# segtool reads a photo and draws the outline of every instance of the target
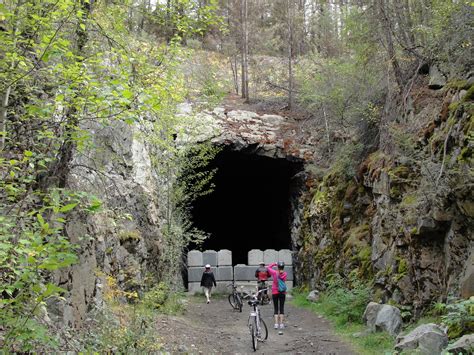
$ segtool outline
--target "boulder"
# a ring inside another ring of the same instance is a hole
[[[379,304],[374,302],[370,302],[367,307],[363,315],[363,319],[367,326],[371,331],[386,331],[392,335],[397,335],[400,331],[402,324],[402,320],[400,311],[398,308],[385,304]]]
[[[308,301],[312,302],[316,302],[318,301],[320,296],[319,295],[319,291],[317,290],[312,290],[308,295],[306,298]]]
[[[455,342],[449,346],[446,350],[447,351],[454,354],[474,354],[474,334],[469,334],[463,336]]]
[[[430,89],[436,90],[440,89],[446,85],[446,77],[441,72],[437,66],[433,65],[434,66],[430,66],[429,73],[430,80],[428,85]]]
[[[363,319],[367,326],[371,331],[375,331],[376,329],[375,324],[378,312],[380,311],[383,306],[382,304],[379,304],[375,302],[370,302],[367,306],[365,312],[364,310]]]
[[[448,337],[443,328],[435,324],[431,323],[429,324],[424,324],[419,326],[405,336],[398,336],[396,345],[395,346],[395,350],[399,351],[408,350],[417,350],[422,354],[440,354],[443,349],[448,345]]]
[[[377,314],[375,322],[375,326],[376,330],[387,331],[390,335],[395,336],[400,332],[402,324],[401,312],[398,308],[388,305],[383,305]]]

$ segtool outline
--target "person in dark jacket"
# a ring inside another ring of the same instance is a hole
[[[202,286],[207,300],[207,304],[211,303],[210,302],[211,293],[213,285],[214,286],[216,286],[216,281],[213,272],[211,271],[211,267],[209,264],[205,264],[205,269],[202,276],[200,285]]]

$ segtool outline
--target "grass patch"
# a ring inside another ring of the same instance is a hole
[[[341,292],[334,292],[335,290],[329,294],[322,294],[318,302],[313,303],[306,300],[306,293],[298,292],[294,292],[292,303],[296,306],[309,309],[313,312],[324,316],[331,321],[337,334],[345,340],[353,345],[354,350],[361,354],[376,355],[392,354],[395,341],[393,337],[384,332],[374,333],[368,333],[367,328],[362,322],[362,315],[360,306],[356,303],[349,313],[340,311],[351,305],[346,302],[351,300],[350,292],[346,289],[340,289]],[[341,305],[339,310],[334,307],[337,304]],[[343,294],[345,294],[343,299],[339,298]],[[355,298],[358,297],[356,292]],[[358,317],[354,318],[357,313]],[[360,290],[360,293],[364,292]]]

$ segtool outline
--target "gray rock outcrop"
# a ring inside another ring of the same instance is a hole
[[[308,301],[312,302],[316,302],[320,299],[319,292],[318,290],[312,290],[308,295],[306,298]]]
[[[447,348],[446,351],[452,354],[457,354],[455,355],[462,354],[474,354],[474,334],[469,334],[463,336]]]
[[[421,325],[406,335],[397,337],[397,342],[394,349],[398,351],[411,350],[416,350],[423,354],[440,354],[447,345],[448,343],[448,337],[443,328],[435,324],[431,323]]]

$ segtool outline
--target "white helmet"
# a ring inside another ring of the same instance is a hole
[[[205,267],[206,269],[210,269],[211,267],[211,265],[210,264],[206,264]]]

